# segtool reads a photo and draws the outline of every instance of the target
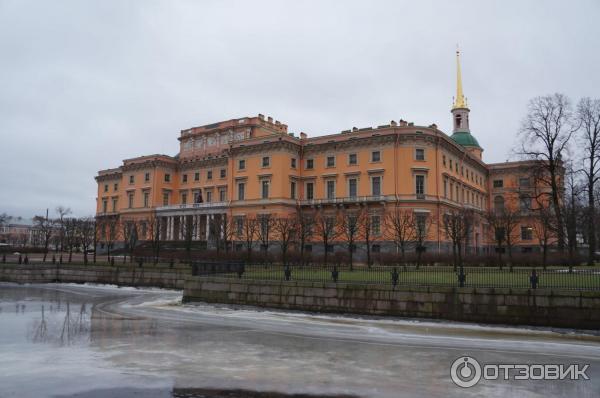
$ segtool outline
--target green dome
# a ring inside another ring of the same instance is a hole
[[[457,143],[465,147],[474,147],[481,148],[478,142],[474,136],[473,136],[468,132],[456,132],[450,137]]]

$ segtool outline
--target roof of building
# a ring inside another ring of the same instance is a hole
[[[455,142],[464,147],[474,147],[481,148],[478,142],[475,137],[468,132],[455,132],[451,137]]]

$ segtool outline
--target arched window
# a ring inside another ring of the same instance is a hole
[[[496,212],[500,212],[504,211],[504,198],[501,196],[496,196],[494,199],[494,209]]]
[[[455,126],[456,128],[460,128],[461,126],[462,118],[461,114],[456,114],[455,119]]]

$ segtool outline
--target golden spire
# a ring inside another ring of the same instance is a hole
[[[463,108],[467,108],[466,100],[463,94],[462,83],[460,63],[460,55],[458,47],[456,52],[457,72],[457,92],[452,109]]]

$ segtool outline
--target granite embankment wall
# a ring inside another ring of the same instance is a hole
[[[426,287],[413,287],[399,286],[394,288],[390,285],[327,283],[241,280],[226,278],[190,276],[185,282],[183,301],[188,302],[195,301],[247,305],[309,311],[442,319],[472,322],[561,327],[585,329],[600,329],[600,292],[586,292],[544,289]]]
[[[105,265],[87,265],[65,264],[59,265],[45,264],[11,265],[0,264],[0,282],[31,283],[50,283],[54,282],[69,283],[87,283],[112,284],[125,286],[156,287],[179,289],[183,289],[185,278],[191,275],[190,266],[180,267],[157,266],[117,265],[113,266]]]

